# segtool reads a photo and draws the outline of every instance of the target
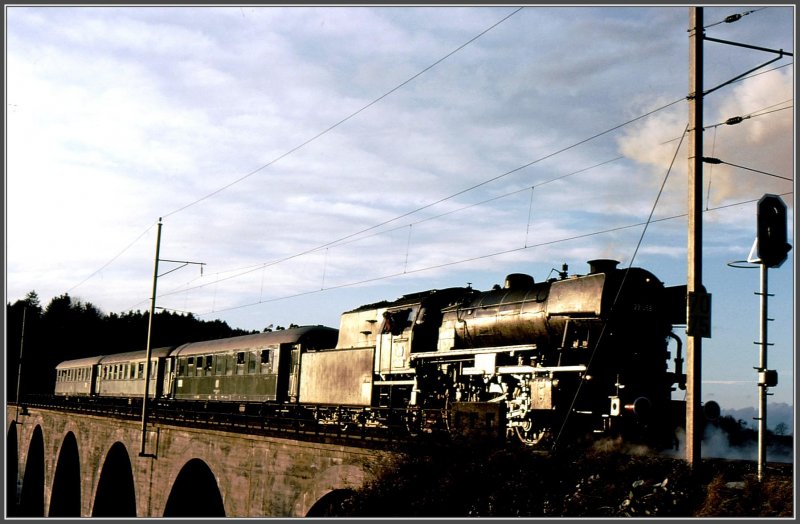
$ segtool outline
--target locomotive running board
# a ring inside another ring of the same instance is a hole
[[[410,360],[422,359],[441,358],[445,359],[450,357],[497,353],[527,351],[532,351],[538,347],[534,344],[507,346],[452,350],[415,353],[411,353]]]
[[[498,374],[533,374],[557,372],[581,372],[586,371],[587,367],[584,365],[574,365],[572,366],[555,366],[545,367],[523,366],[500,366],[496,369]]]

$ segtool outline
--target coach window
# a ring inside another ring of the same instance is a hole
[[[225,372],[226,355],[217,355],[215,359],[215,375],[223,375]]]
[[[250,351],[248,366],[248,373],[255,373],[256,371],[256,367],[258,360],[258,355],[256,351]]]
[[[236,360],[237,364],[237,374],[244,374],[245,372],[245,352],[237,352]]]
[[[213,366],[213,355],[207,355],[206,358],[205,369],[208,374],[212,374],[211,373]]]
[[[202,356],[198,356],[197,358],[196,356],[195,369],[195,375],[198,376],[202,376],[203,366],[203,361],[204,357]]]
[[[271,370],[270,362],[271,360],[271,350],[267,349],[263,349],[265,350],[261,350],[260,359],[261,369],[261,373],[269,373]]]

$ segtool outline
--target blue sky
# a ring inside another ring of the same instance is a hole
[[[157,305],[250,330],[291,323],[337,325],[341,311],[425,289],[465,285],[486,290],[512,272],[526,272],[541,281],[566,262],[572,273],[586,273],[589,259],[610,258],[650,269],[669,286],[686,282],[687,151],[680,139],[687,123],[688,7],[276,7],[243,5],[219,7],[6,7],[6,297],[13,302],[35,289],[44,303],[65,292],[110,313],[149,308],[157,220],[163,216],[161,258],[201,262],[160,277]],[[758,326],[758,270],[730,268],[726,263],[747,258],[755,236],[755,201],[765,193],[782,194],[794,218],[794,67],[786,56],[750,77],[719,89],[705,98],[705,154],[728,162],[705,167],[704,282],[714,299],[712,338],[704,341],[703,398],[734,408],[755,405]],[[795,7],[730,6],[704,8],[707,36],[793,52]],[[780,371],[772,401],[794,403],[794,252],[782,267],[770,271],[771,311],[769,367]],[[772,59],[773,54],[706,41],[704,79],[709,89]],[[739,126],[715,125],[735,116],[747,117]],[[738,12],[740,22],[715,24]],[[642,233],[651,210],[655,221]],[[162,262],[162,274],[176,266]]]

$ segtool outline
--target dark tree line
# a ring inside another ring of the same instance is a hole
[[[20,351],[22,356],[20,395],[52,393],[55,382],[55,365],[65,360],[146,349],[149,312],[104,313],[91,303],[75,299],[66,294],[54,298],[43,309],[34,290],[21,300],[7,304],[6,329],[6,399],[16,401]],[[254,333],[256,332],[230,328],[227,323],[219,320],[202,321],[189,314],[160,311],[154,315],[151,347],[155,348]]]

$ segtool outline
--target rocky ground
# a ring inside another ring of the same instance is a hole
[[[692,469],[684,459],[631,448],[622,449],[614,443],[606,442],[560,450],[555,453],[532,453],[529,449],[518,446],[497,447],[456,444],[437,449],[435,453],[421,449],[414,457],[342,503],[336,511],[340,516],[367,517],[596,517],[603,518],[638,517],[794,517],[793,464],[768,462],[762,482],[757,481],[757,465],[753,461],[704,458]]]

